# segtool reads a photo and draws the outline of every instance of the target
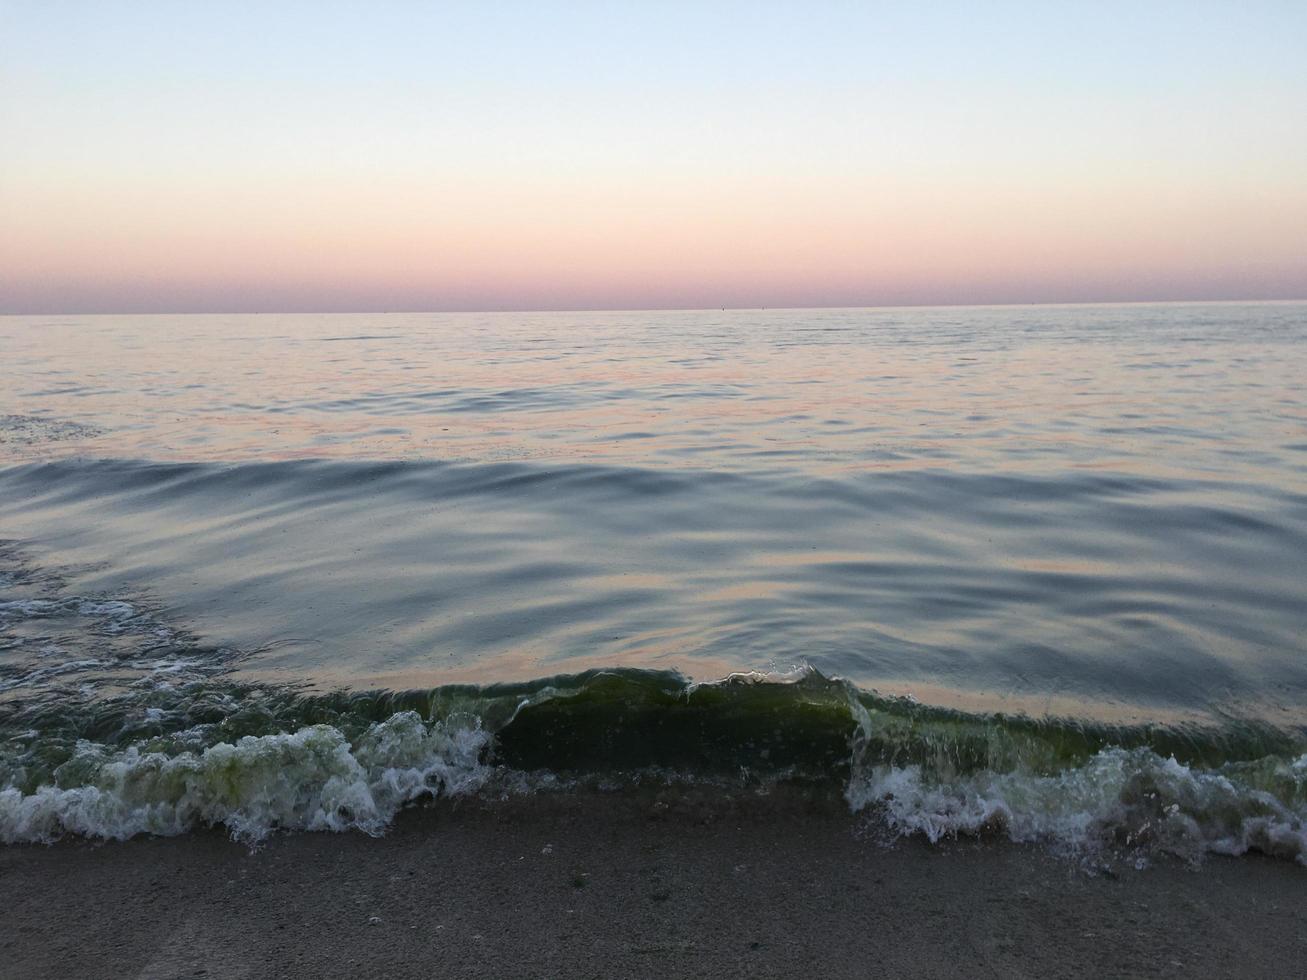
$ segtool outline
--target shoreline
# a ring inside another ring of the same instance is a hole
[[[68,839],[56,844],[0,846],[0,956],[10,977],[36,977],[593,976],[1254,976],[1278,977],[1307,973],[1307,868],[1258,856],[1208,857],[1199,871],[1172,859],[1095,874],[1044,849],[994,840],[929,843],[911,838],[887,845],[869,822],[829,798],[785,791],[765,797],[637,790],[614,793],[545,793],[493,802],[448,799],[403,811],[385,836],[320,833],[279,834],[254,851],[217,830],[115,843]]]

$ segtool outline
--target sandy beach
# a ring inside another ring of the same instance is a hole
[[[548,795],[497,802],[446,802],[405,813],[387,835],[283,834],[254,851],[216,832],[106,844],[77,840],[0,849],[0,954],[6,977],[288,977],[1003,976],[1294,976],[1307,972],[1307,868],[1264,858],[1208,859],[1199,870],[1169,860],[1137,872],[1127,862],[1095,875],[1038,848],[965,841],[936,847],[914,840],[887,846],[867,823],[847,814],[836,801],[793,797],[699,799],[644,792]]]

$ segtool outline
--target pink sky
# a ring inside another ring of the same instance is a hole
[[[0,312],[532,309],[846,305],[1307,297],[1307,74],[1301,54],[1307,19],[1280,5],[1216,5],[1183,23],[1153,10],[1122,31],[1120,21],[1091,13],[1044,15],[1031,5],[1005,4],[976,22],[962,5],[946,25],[892,10],[800,16],[797,6],[716,7],[698,32],[668,14],[542,15],[518,6],[493,23],[468,8],[424,20],[407,5],[242,8],[220,22],[172,5],[108,4],[76,19],[36,4],[8,9],[0,71]]]

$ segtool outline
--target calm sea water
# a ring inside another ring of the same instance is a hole
[[[355,810],[322,808],[321,785],[265,814],[240,793],[199,805],[180,786],[246,736],[265,754],[345,752],[385,823],[365,740],[399,737],[423,783],[397,800],[513,772],[740,765],[740,753],[792,765],[836,729],[854,804],[886,807],[898,827],[924,830],[943,807],[947,832],[995,819],[978,801],[1003,798],[1010,829],[1025,825],[993,779],[1046,779],[1049,799],[1070,798],[1069,778],[1102,787],[1104,765],[1137,782],[1141,765],[1180,765],[1191,780],[1230,778],[1229,766],[1262,766],[1247,792],[1268,792],[1282,811],[1239,813],[1277,826],[1290,854],[1307,848],[1307,304],[1177,304],[943,309],[455,315],[0,317],[0,758],[0,832],[9,838],[182,829],[204,819],[247,827],[369,825]],[[1200,821],[1208,849],[1239,849],[1230,827]],[[121,774],[148,759],[161,784],[129,791]],[[639,752],[672,727],[667,758]],[[1040,823],[1013,836],[1064,835]],[[776,731],[776,746],[760,749],[755,730]],[[1240,823],[1242,846],[1266,847]],[[810,708],[831,721],[809,731]]]

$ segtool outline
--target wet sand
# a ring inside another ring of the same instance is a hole
[[[255,852],[215,831],[178,838],[0,848],[0,961],[4,977],[608,977],[1307,976],[1307,867],[1261,858],[1209,859],[1199,871],[1175,861],[1095,875],[1037,848],[967,841],[938,847],[912,840],[885,847],[873,829],[832,802],[800,798],[688,800],[649,792],[619,795],[571,794],[488,802],[443,803],[404,814],[386,837],[305,833],[275,837]]]

